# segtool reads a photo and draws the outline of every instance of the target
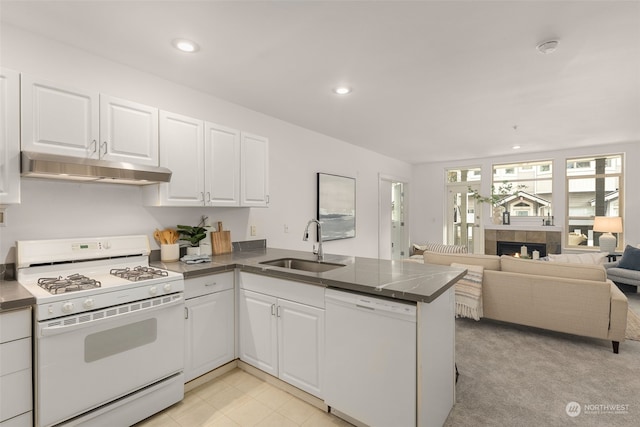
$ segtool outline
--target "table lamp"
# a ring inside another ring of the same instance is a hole
[[[617,217],[597,216],[594,218],[593,231],[598,232],[603,232],[599,239],[600,252],[611,253],[615,252],[616,246],[617,246],[616,239],[617,238],[610,233],[619,233],[623,231],[622,222],[622,217]]]

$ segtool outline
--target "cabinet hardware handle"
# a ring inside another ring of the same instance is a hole
[[[275,315],[276,314],[275,311],[275,306],[276,308],[275,304],[272,304],[271,307],[271,315]]]
[[[204,192],[200,192],[201,196],[201,200],[204,202]]]
[[[217,282],[214,282],[210,283],[205,283],[205,286],[214,286],[218,283]]]
[[[107,141],[104,141],[100,143],[100,151],[102,151],[103,146],[104,148],[104,153],[99,153],[99,158],[101,158],[105,155],[107,154]]]
[[[188,309],[186,306],[184,309],[184,315],[185,317],[183,318],[188,319],[189,317],[188,313]]]
[[[92,147],[91,154],[96,153],[97,149],[97,142],[95,139],[91,141],[90,147]]]
[[[269,204],[270,202],[270,196],[268,195],[266,195],[266,204]]]
[[[277,317],[281,317],[281,306],[278,306],[276,311],[277,315]]]
[[[206,194],[207,196],[206,201],[208,204],[211,200],[210,192],[207,192]]]

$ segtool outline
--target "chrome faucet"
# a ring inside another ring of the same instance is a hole
[[[309,235],[309,226],[313,223],[317,223],[317,229],[318,243],[319,241],[317,253],[318,261],[323,261],[324,257],[322,243],[322,226],[320,221],[315,219],[310,219],[307,224],[303,236],[303,241],[308,241]]]

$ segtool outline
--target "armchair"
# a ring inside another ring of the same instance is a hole
[[[614,262],[609,262],[604,264],[607,274],[607,278],[616,283],[640,287],[640,269],[625,268],[623,267],[635,264],[638,262],[637,258],[640,250],[627,245],[627,247],[621,259]],[[624,257],[630,257],[627,259]]]

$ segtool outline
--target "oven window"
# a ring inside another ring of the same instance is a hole
[[[157,321],[155,317],[138,322],[107,330],[89,335],[85,339],[85,362],[89,363],[148,344],[154,342],[157,338]]]

